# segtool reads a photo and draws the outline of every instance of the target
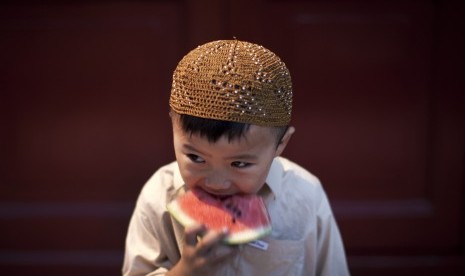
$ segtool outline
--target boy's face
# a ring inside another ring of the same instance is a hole
[[[222,137],[215,143],[209,142],[207,138],[196,134],[192,135],[183,131],[178,116],[173,116],[172,121],[175,154],[183,180],[189,188],[198,187],[212,194],[223,196],[238,194],[253,194],[258,192],[263,186],[274,158],[282,153],[294,129],[291,127],[285,135],[281,143],[277,146],[276,136],[270,127],[252,125],[242,138],[229,141],[227,137]]]

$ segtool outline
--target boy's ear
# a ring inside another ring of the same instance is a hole
[[[292,135],[295,131],[295,129],[293,126],[289,126],[280,142],[279,143],[276,150],[275,157],[276,157],[282,154],[282,153],[286,147]]]

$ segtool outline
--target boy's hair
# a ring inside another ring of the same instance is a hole
[[[171,109],[178,114],[184,114],[202,118],[272,127],[286,127],[290,122],[292,106],[292,84],[290,75],[287,68],[277,55],[260,45],[238,40],[220,40],[204,44],[191,51],[180,61],[173,74],[170,102]],[[223,132],[223,128],[242,135],[243,131],[233,123],[217,123],[224,126],[218,128],[218,132]]]
[[[179,117],[183,131],[190,134],[197,134],[208,139],[209,142],[214,143],[224,136],[228,138],[228,141],[239,139],[247,132],[251,124],[243,123],[202,118],[184,114],[180,114]],[[269,127],[276,138],[277,145],[279,145],[288,127],[284,126],[285,127]]]

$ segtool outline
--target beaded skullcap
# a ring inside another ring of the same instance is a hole
[[[171,108],[177,113],[212,119],[268,126],[284,126],[289,124],[291,116],[292,104],[292,84],[289,72],[285,65],[277,55],[260,45],[238,40],[220,40],[204,44],[189,52],[179,63],[173,74],[170,102]]]

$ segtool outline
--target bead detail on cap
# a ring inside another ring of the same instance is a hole
[[[259,45],[247,42],[235,40],[219,40],[199,46],[187,54],[179,63],[173,74],[173,78],[170,101],[170,106],[175,112],[199,117],[213,119],[269,126],[283,126],[289,124],[292,110],[292,84],[290,74],[284,63],[274,53]]]

